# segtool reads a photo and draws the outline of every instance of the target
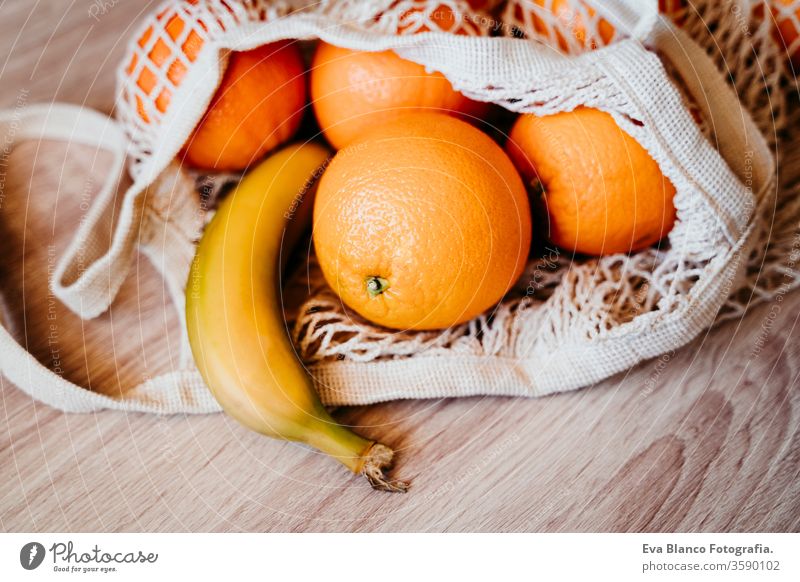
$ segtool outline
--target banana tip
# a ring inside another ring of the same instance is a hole
[[[395,492],[404,493],[408,491],[410,484],[405,481],[388,479],[384,472],[391,468],[394,454],[393,450],[379,443],[375,443],[370,449],[365,457],[362,473],[367,479],[373,488],[380,491]]]

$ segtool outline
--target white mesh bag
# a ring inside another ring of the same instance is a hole
[[[753,27],[745,34],[733,11],[709,0],[681,17],[680,29],[658,15],[656,1],[614,0],[581,3],[583,39],[575,46],[566,31],[553,38],[558,19],[544,27],[515,17],[515,4],[540,5],[551,0],[511,0],[500,23],[485,15],[469,17],[467,36],[432,32],[396,35],[399,25],[409,32],[425,29],[432,10],[443,4],[463,16],[462,0],[443,0],[435,4],[406,0],[299,2],[258,0],[200,0],[163,3],[159,13],[204,20],[204,45],[177,85],[164,70],[156,71],[155,95],[167,90],[171,104],[163,111],[142,95],[129,61],[121,66],[117,123],[95,113],[65,106],[26,110],[18,136],[85,137],[118,153],[112,176],[53,273],[52,290],[63,303],[86,319],[106,311],[128,271],[135,248],[141,248],[166,278],[179,313],[183,313],[183,288],[196,241],[205,218],[193,181],[173,160],[210,102],[230,51],[246,50],[280,39],[318,40],[361,51],[394,50],[402,57],[444,74],[456,88],[472,99],[493,102],[513,111],[546,115],[588,105],[605,111],[649,152],[676,188],[677,221],[665,247],[577,262],[556,251],[531,261],[515,289],[492,311],[448,331],[392,333],[345,312],[314,264],[297,269],[310,294],[293,321],[293,339],[326,405],[363,404],[393,399],[489,395],[536,396],[586,386],[686,344],[720,317],[740,316],[745,306],[798,285],[797,268],[787,262],[794,244],[800,162],[789,157],[779,184],[774,153],[779,135],[790,131],[792,112],[786,97],[792,89],[778,45],[770,40],[770,21],[756,16],[749,1],[735,2]],[[219,410],[193,365],[186,345],[178,368],[112,398],[73,385],[43,367],[1,329],[0,367],[8,378],[35,397],[62,410],[83,411],[110,408],[168,413]],[[134,185],[125,193],[110,245],[97,232],[107,224],[125,157]],[[159,38],[157,33],[133,49],[143,56]],[[178,50],[187,37],[159,36]],[[477,34],[490,28],[505,30],[504,38]],[[602,22],[613,25],[614,37],[606,40]],[[746,51],[757,50],[758,60],[738,58]],[[738,94],[728,81],[747,85]],[[690,107],[701,113],[702,123],[695,122]],[[712,21],[716,37],[704,31]],[[765,62],[776,71],[763,74]]]

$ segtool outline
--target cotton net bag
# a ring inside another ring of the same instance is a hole
[[[677,221],[666,244],[637,253],[577,261],[563,252],[532,258],[518,284],[496,308],[467,323],[437,332],[394,332],[373,325],[344,310],[313,262],[295,266],[295,284],[303,288],[308,298],[291,316],[292,338],[326,405],[366,404],[394,399],[492,395],[536,396],[588,386],[643,361],[681,347],[720,318],[740,316],[747,305],[798,285],[798,273],[788,258],[794,245],[800,163],[790,158],[778,185],[774,152],[778,138],[791,128],[790,82],[768,18],[759,17],[750,2],[701,2],[676,18],[680,28],[658,15],[657,2],[611,0],[578,7],[584,35],[577,46],[562,22],[545,9],[548,0],[510,0],[500,21],[468,10],[462,0],[442,0],[437,3],[402,0],[356,1],[170,0],[157,9],[158,18],[203,22],[201,27],[186,26],[177,36],[153,33],[145,43],[130,43],[137,60],[120,65],[117,122],[85,109],[62,105],[26,108],[15,136],[79,139],[115,153],[110,176],[52,275],[51,291],[83,319],[99,316],[111,305],[138,247],[164,276],[179,315],[184,313],[184,288],[195,245],[209,214],[215,186],[231,178],[190,175],[173,160],[209,105],[231,51],[244,51],[281,39],[321,40],[346,48],[369,51],[391,50],[447,77],[455,88],[474,100],[493,102],[511,111],[546,115],[586,106],[605,111],[648,151],[676,188]],[[186,339],[177,368],[112,397],[82,389],[44,367],[1,329],[0,367],[10,380],[37,399],[66,411],[87,411],[107,408],[167,413],[220,410],[194,366]],[[165,67],[154,71],[153,95],[170,95],[170,107],[161,108],[135,83],[155,42],[169,43],[188,72],[175,84]],[[430,20],[443,5],[460,19],[471,18],[466,36],[431,31]],[[191,33],[202,37],[202,49],[191,63],[179,49]],[[127,169],[134,184],[118,195],[119,179]],[[116,215],[114,198],[124,196]],[[132,38],[142,38],[147,22]],[[605,38],[610,24],[615,38]]]

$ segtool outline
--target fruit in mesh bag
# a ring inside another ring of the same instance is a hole
[[[191,166],[212,170],[240,170],[292,137],[299,127],[307,94],[304,63],[296,44],[281,40],[250,51],[232,53],[220,84],[208,108],[184,146],[180,156]],[[196,0],[172,3],[152,16],[134,45],[124,72],[130,80],[131,94],[127,99],[144,125],[156,124],[169,109],[175,92],[198,57],[208,38],[208,27]]]
[[[590,108],[580,108],[575,111],[540,117],[529,114],[520,116],[511,131],[506,148],[513,162],[538,199],[533,200],[534,206],[547,221],[542,225],[552,243],[569,251],[592,255],[623,253],[639,250],[658,242],[670,232],[677,216],[673,202],[675,189],[643,147],[620,128],[609,114]]]
[[[482,131],[452,116],[429,112],[415,112],[402,115],[363,135],[352,146],[339,151],[323,175],[315,201],[313,237],[318,260],[327,281],[348,307],[374,323],[397,329],[439,329],[472,319],[498,302],[520,276],[528,256],[531,237],[530,209],[523,183],[504,151]]]
[[[431,109],[471,117],[482,117],[488,109],[488,104],[473,101],[454,89],[448,80],[440,72],[427,72],[422,65],[403,59],[392,51],[372,52],[355,51],[320,42],[315,53],[310,74],[311,98],[315,114],[326,138],[336,149],[344,147],[357,138],[360,133],[401,112],[409,110]],[[442,31],[457,34],[477,35],[486,33],[469,16],[469,7],[460,0],[445,2],[404,2],[393,8],[412,7],[401,11],[397,23],[397,34],[412,34],[430,31]]]

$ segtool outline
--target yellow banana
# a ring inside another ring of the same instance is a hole
[[[205,381],[224,410],[248,428],[271,437],[305,443],[334,457],[355,473],[365,475],[374,488],[389,491],[406,491],[408,484],[389,480],[382,473],[391,465],[393,453],[388,447],[361,437],[335,422],[322,405],[288,337],[281,304],[279,283],[281,250],[290,249],[301,229],[296,228],[299,200],[310,195],[329,155],[323,147],[315,144],[289,146],[271,156],[248,174],[223,202],[202,236],[191,268],[186,295],[187,328],[194,359]]]

